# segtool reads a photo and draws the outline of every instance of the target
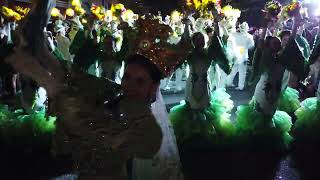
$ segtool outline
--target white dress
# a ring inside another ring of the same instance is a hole
[[[162,130],[163,136],[162,144],[160,149],[156,156],[152,159],[134,159],[133,166],[133,180],[183,180],[183,175],[180,168],[181,167],[180,163],[180,159],[175,137],[173,131],[172,127],[168,118],[168,114],[161,94],[159,89],[157,96],[157,101],[152,104],[152,111],[156,119]]]

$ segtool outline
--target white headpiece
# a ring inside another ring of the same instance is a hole
[[[243,22],[243,23],[239,25],[239,28],[240,32],[248,32],[249,30],[249,26],[247,22]]]

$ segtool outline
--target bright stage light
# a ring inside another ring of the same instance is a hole
[[[68,8],[66,11],[66,15],[70,17],[73,17],[75,14],[74,10],[72,8]]]
[[[84,24],[88,23],[87,22],[87,20],[83,18],[82,20],[81,18],[81,22]]]

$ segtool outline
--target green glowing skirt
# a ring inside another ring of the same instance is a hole
[[[2,146],[2,150],[5,149],[20,148],[24,149],[28,147],[29,148],[36,146],[40,146],[44,145],[48,146],[51,141],[51,137],[55,130],[55,122],[56,118],[52,117],[46,117],[44,111],[33,112],[29,114],[26,113],[21,110],[15,110],[13,111],[9,109],[7,105],[0,105],[0,142]]]
[[[218,89],[212,93],[211,98],[210,106],[203,110],[192,110],[183,100],[179,105],[175,106],[170,110],[169,117],[179,144],[195,136],[198,136],[211,139],[213,143],[226,143],[225,139],[233,136],[235,132],[234,126],[230,120],[231,115],[230,113],[233,107],[233,103],[230,99],[230,95],[226,93],[224,89]]]
[[[292,114],[300,107],[299,94],[299,92],[293,88],[287,87],[285,91],[281,94],[278,106],[278,110],[288,112],[286,113]]]
[[[301,107],[295,112],[296,117],[297,115],[297,120],[294,125],[293,131],[293,135],[302,137],[315,138],[320,139],[319,135],[320,125],[320,101],[316,98],[318,97],[314,97],[306,99],[301,103]]]
[[[240,141],[240,144],[247,143],[253,143],[256,145],[260,144],[261,145],[269,148],[278,150],[282,151],[283,150],[287,150],[292,139],[293,138],[289,135],[292,125],[291,117],[287,113],[283,111],[276,111],[273,117],[269,117],[255,110],[252,103],[246,105],[242,105],[238,107],[237,114],[236,124],[237,136]]]

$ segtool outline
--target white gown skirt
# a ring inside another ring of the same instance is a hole
[[[183,175],[181,171],[180,159],[175,137],[172,127],[169,121],[168,114],[166,107],[159,89],[158,91],[156,102],[152,104],[152,111],[163,132],[163,141],[160,149],[156,156],[152,159],[134,159],[133,164],[133,180],[183,180]]]

